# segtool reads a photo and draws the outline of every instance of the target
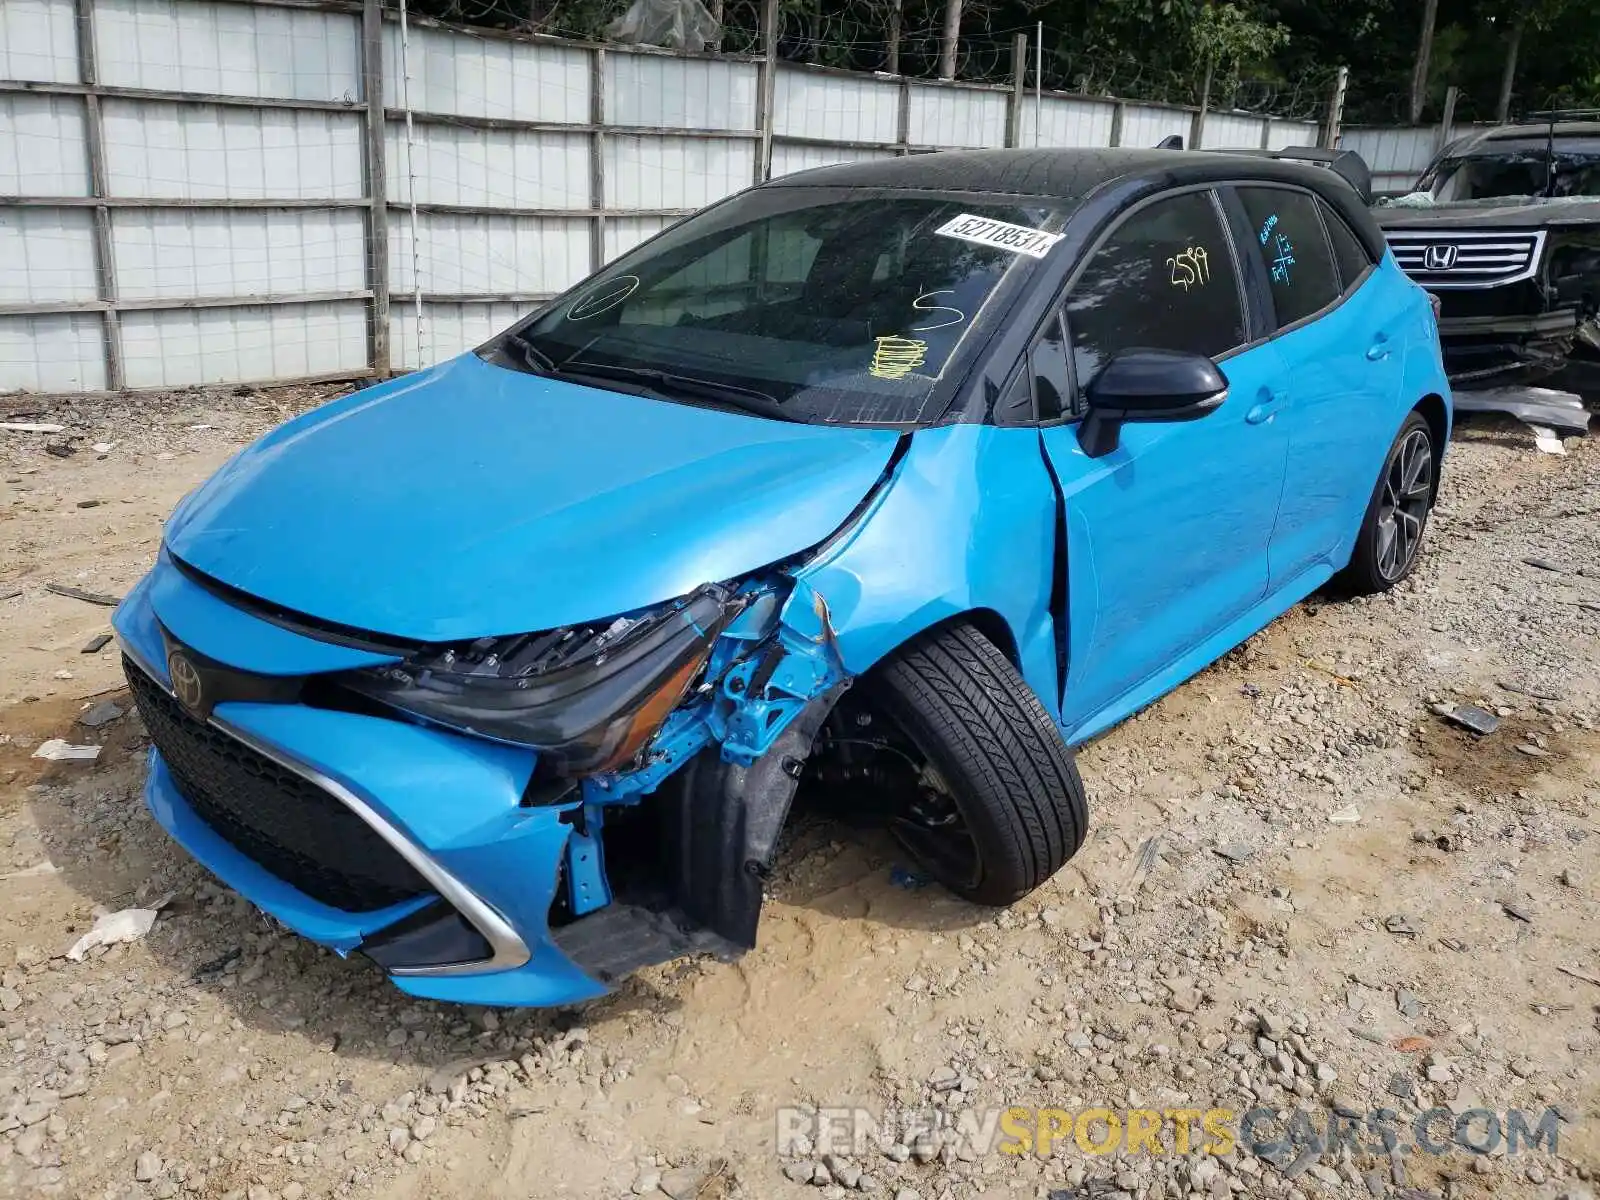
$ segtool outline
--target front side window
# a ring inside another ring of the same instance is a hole
[[[1117,354],[1136,347],[1193,352],[1214,358],[1244,343],[1246,335],[1238,276],[1230,243],[1210,192],[1193,192],[1155,201],[1126,218],[1093,253],[1068,294],[1066,307],[1077,384],[1083,388]]]
[[[1279,330],[1295,324],[1334,302],[1341,293],[1339,277],[1315,198],[1308,193],[1283,188],[1241,187],[1238,191],[1254,235],[1255,248],[1267,270]]]
[[[720,398],[771,415],[813,423],[918,424],[938,418],[947,399],[938,385],[958,367],[1001,289],[1023,287],[1055,241],[1063,210],[1055,203],[795,186],[758,190],[691,218],[574,289],[541,314],[484,348],[499,362],[592,383],[615,380],[675,401],[716,404]]]

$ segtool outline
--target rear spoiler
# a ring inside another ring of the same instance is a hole
[[[1303,162],[1331,170],[1356,190],[1364,203],[1370,206],[1372,202],[1371,171],[1364,160],[1355,151],[1302,146],[1273,150],[1251,149],[1227,149],[1218,152]],[[1155,149],[1183,150],[1182,136],[1174,134],[1162,140]]]

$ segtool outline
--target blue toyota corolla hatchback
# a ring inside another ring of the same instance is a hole
[[[341,953],[360,950],[414,995],[490,1004],[549,1005],[593,996],[626,971],[688,953],[735,954],[754,944],[764,877],[797,790],[888,828],[925,872],[973,902],[1006,905],[1047,880],[1082,844],[1088,811],[1069,747],[1153,701],[1337,574],[1354,591],[1388,589],[1415,565],[1451,420],[1430,299],[1399,271],[1354,191],[1331,171],[1264,158],[1171,152],[1052,150],[947,154],[821,168],[746,191],[670,228],[471,354],[340,399],[277,428],[187,498],[170,519],[157,563],[116,614],[129,680],[153,742],[146,798],[158,821],[214,873],[289,926]]]

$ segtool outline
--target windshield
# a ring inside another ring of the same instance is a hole
[[[1444,159],[1429,171],[1419,183],[1419,190],[1429,192],[1435,201],[1443,203],[1506,198],[1583,197],[1600,196],[1600,143],[1588,139],[1581,143],[1556,139],[1553,159],[1545,142],[1494,145],[1494,152]]]
[[[694,216],[624,257],[483,349],[502,365],[699,404],[730,406],[779,418],[819,423],[903,425],[934,421],[949,400],[939,383],[958,371],[988,310],[1028,278],[1054,243],[1063,212],[1053,202],[854,189],[782,187],[756,190]]]

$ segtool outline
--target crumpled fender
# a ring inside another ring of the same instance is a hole
[[[1042,456],[1036,430],[964,424],[917,431],[894,476],[848,531],[794,573],[797,582],[782,619],[797,630],[817,629],[819,596],[842,661],[850,675],[860,675],[909,639],[944,620],[977,610],[992,610],[1011,631],[1024,677],[1054,717],[1059,715],[1055,638],[1049,604],[1055,568],[1057,497]]]

